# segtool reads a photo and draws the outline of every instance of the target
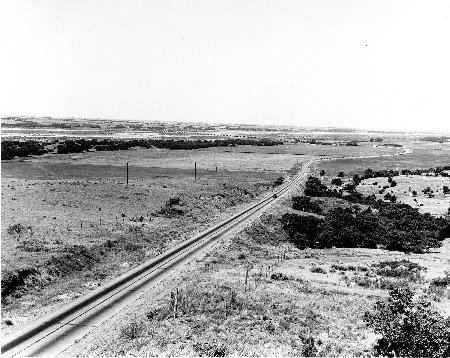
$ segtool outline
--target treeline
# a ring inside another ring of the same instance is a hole
[[[105,151],[126,150],[134,147],[149,148],[163,148],[173,150],[189,150],[213,147],[233,147],[239,145],[264,146],[274,146],[283,144],[283,142],[269,139],[260,139],[256,140],[248,139],[243,139],[203,140],[177,140],[171,139],[167,140],[161,139],[132,139],[128,140],[114,139],[97,139],[84,139],[60,141],[56,148],[58,154],[80,153],[89,150]],[[12,159],[16,156],[21,157],[25,157],[29,155],[41,155],[49,152],[45,147],[48,143],[43,143],[36,141],[27,141],[23,142],[17,141],[2,141],[1,159],[5,160]]]
[[[190,150],[214,147],[233,147],[239,145],[266,146],[272,146],[281,145],[282,141],[276,141],[268,139],[251,140],[249,139],[234,139],[212,140],[177,140],[171,139],[167,140],[159,139],[132,139],[128,140],[106,139],[93,139],[89,140],[82,139],[74,141],[66,141],[58,145],[57,152],[62,154],[71,153],[77,153],[92,149],[99,151],[105,151],[126,150],[134,147],[149,148],[157,148],[175,150]]]
[[[49,152],[44,146],[48,143],[43,143],[36,141],[27,141],[23,142],[17,141],[3,141],[2,139],[1,146],[1,160],[8,160],[12,159],[16,156],[21,157],[26,157],[30,155],[41,155]]]
[[[424,174],[438,176],[447,177],[450,175],[444,171],[450,171],[450,165],[446,165],[444,166],[433,167],[426,169],[418,169],[412,170],[408,169],[396,170],[389,169],[379,170],[373,170],[370,168],[366,169],[363,173],[359,174],[355,174],[352,179],[355,185],[358,185],[362,180],[371,178],[384,177],[393,177],[401,175],[422,175]],[[338,176],[343,177],[345,176],[343,172],[340,172]],[[321,175],[325,175],[324,171]]]
[[[71,129],[84,128],[101,129],[101,125],[91,124],[87,124],[65,123],[53,123],[45,124],[32,121],[21,121],[23,122],[7,123],[2,123],[0,127],[9,128],[50,128]]]
[[[337,208],[331,210],[322,218],[311,216],[303,216],[291,213],[284,215],[281,220],[284,229],[288,232],[290,241],[300,248],[360,247],[367,248],[375,248],[380,245],[388,250],[394,250],[406,252],[423,253],[432,248],[441,246],[441,241],[450,235],[450,219],[441,217],[437,218],[428,213],[422,214],[416,209],[408,205],[378,200],[372,195],[365,197],[354,189],[348,195],[343,195],[343,190],[338,192],[328,189],[318,178],[310,177],[306,184],[305,195],[339,197],[350,202],[368,205],[365,211]],[[296,197],[292,199],[294,209],[319,214],[324,210],[316,203],[311,202],[310,196]]]

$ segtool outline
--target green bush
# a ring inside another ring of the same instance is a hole
[[[396,288],[391,290],[387,299],[378,301],[375,305],[373,311],[365,313],[364,320],[376,333],[382,336],[376,343],[375,348],[377,354],[390,357],[394,356],[401,357],[450,357],[450,318],[445,318],[432,308],[430,303],[425,301],[418,301],[414,300],[414,293],[409,289]]]

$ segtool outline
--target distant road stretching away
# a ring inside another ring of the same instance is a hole
[[[156,285],[189,261],[197,253],[208,248],[219,239],[231,231],[239,228],[258,216],[274,202],[293,188],[301,185],[305,180],[311,165],[323,161],[349,159],[373,158],[378,156],[363,156],[359,157],[324,158],[305,162],[298,174],[294,179],[284,184],[277,190],[264,199],[194,237],[181,243],[172,249],[133,269],[90,294],[80,298],[67,306],[16,333],[5,337],[2,343],[1,352],[4,357],[45,356],[55,356],[62,353],[80,339],[99,326],[105,321],[149,291]],[[412,153],[407,148],[397,153],[382,156],[392,156]]]
[[[22,330],[3,339],[1,350],[2,356],[56,356],[75,343],[84,336],[121,310],[146,293],[176,270],[186,263],[197,253],[207,248],[230,231],[241,227],[259,215],[276,200],[285,194],[291,189],[303,183],[311,165],[320,160],[311,160],[304,163],[297,176],[292,180],[284,184],[277,190],[267,197],[220,223],[192,238],[181,243],[172,249],[133,269],[104,286],[77,300],[47,317],[43,318]]]

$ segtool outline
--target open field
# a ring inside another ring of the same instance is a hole
[[[440,145],[431,145],[426,150],[422,143],[419,149],[414,149],[414,153],[388,157],[357,159],[359,160],[349,159],[344,159],[336,161],[325,162],[320,164],[318,171],[323,169],[328,176],[336,176],[342,170],[346,175],[351,176],[355,174],[360,174],[370,167],[373,170],[394,169],[392,170],[411,169],[427,169],[433,167],[446,165],[450,165],[450,143]]]
[[[136,265],[166,250],[180,241],[197,233],[213,223],[221,220],[273,188],[274,181],[280,176],[284,176],[290,168],[286,166],[283,171],[247,171],[229,164],[231,170],[209,171],[198,169],[198,179],[194,180],[193,169],[156,167],[130,166],[130,182],[126,187],[126,166],[101,164],[83,164],[66,157],[66,161],[48,162],[41,160],[2,162],[2,332],[6,333],[51,311]],[[108,153],[101,152],[102,156],[98,162],[103,164]],[[169,155],[177,152],[165,152],[165,162],[171,161]],[[128,161],[139,151],[128,151]]]
[[[290,144],[286,145],[263,147],[250,146],[218,147],[194,150],[179,150],[173,151],[165,149],[140,149],[124,151],[104,152],[86,152],[78,154],[47,155],[35,158],[32,162],[61,163],[75,162],[79,164],[86,164],[120,166],[125,166],[127,162],[136,167],[148,167],[171,168],[193,170],[195,161],[199,170],[208,170],[213,171],[217,165],[219,171],[225,170],[266,171],[281,171],[292,167],[298,162],[316,157],[330,156],[371,155],[391,154],[399,151],[393,148],[375,147],[366,145],[354,147],[342,146],[328,146],[305,144]]]
[[[295,144],[267,147],[242,146],[188,150],[143,149],[46,155],[30,159],[2,162],[2,294],[5,285],[7,294],[2,296],[2,333],[7,334],[71,301],[228,216],[271,190],[277,177],[294,175],[299,164],[311,158],[397,154],[399,149],[365,144],[358,146]],[[229,354],[250,355],[302,355],[314,336],[313,347],[326,355],[366,354],[373,341],[373,335],[361,324],[361,316],[377,297],[385,296],[387,291],[374,287],[356,287],[361,277],[356,279],[349,273],[344,276],[330,267],[334,263],[367,267],[380,260],[407,258],[416,260],[428,268],[426,279],[443,275],[443,268],[448,267],[448,242],[430,257],[364,249],[299,250],[289,244],[277,218],[283,213],[291,210],[289,200],[276,207],[271,213],[219,247],[217,252],[192,265],[185,275],[171,283],[131,314],[119,315],[114,324],[114,332],[102,338],[94,335],[88,349],[77,353],[92,355],[152,354],[157,355],[198,355],[224,348]],[[349,176],[351,170],[385,169],[399,159],[410,169],[447,164],[448,150],[416,148],[414,154],[366,160],[356,159],[323,163],[328,178],[342,170]],[[159,314],[168,310],[167,290],[182,286],[187,307],[201,307],[172,320]],[[436,194],[435,201],[423,206],[420,210],[440,213],[447,199]],[[146,333],[130,339],[125,330],[137,324]],[[250,265],[250,286],[244,287],[245,273]],[[236,292],[235,300],[225,308],[230,292]],[[126,163],[129,163],[130,182],[126,187]],[[198,180],[194,180],[193,162],[197,162]],[[328,273],[310,272],[319,266]],[[399,196],[407,183],[399,183]],[[146,320],[149,312],[154,312],[156,318]],[[441,188],[444,183],[435,181],[432,185]]]
[[[374,178],[363,180],[358,187],[358,191],[366,196],[374,194],[379,199],[383,199],[385,194],[379,194],[379,190],[384,186],[390,186],[385,192],[397,196],[397,201],[419,208],[419,211],[423,213],[428,212],[435,215],[442,215],[447,214],[450,206],[450,194],[443,195],[443,186],[450,186],[450,178],[446,177],[408,176],[401,175],[394,178],[397,185],[391,188],[387,178]],[[433,197],[430,197],[421,191],[429,187],[433,192]],[[417,192],[416,196],[413,195],[413,191]],[[376,181],[377,185],[373,185]]]

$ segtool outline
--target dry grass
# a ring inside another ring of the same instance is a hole
[[[385,277],[377,273],[379,263],[387,261],[401,261],[393,266],[405,265],[404,258],[429,267],[433,272],[433,265],[441,265],[448,262],[446,253],[450,248],[450,240],[446,241],[441,252],[430,255],[408,255],[380,250],[358,249],[299,250],[289,245],[285,234],[274,215],[265,215],[229,240],[221,247],[205,256],[198,268],[187,272],[175,281],[160,299],[145,300],[130,314],[126,312],[118,318],[105,336],[93,338],[78,354],[117,356],[126,354],[144,356],[240,355],[251,356],[288,356],[313,354],[327,356],[370,356],[375,337],[362,320],[365,311],[393,285],[411,285],[422,288],[424,276],[421,281],[411,272],[411,277]],[[175,292],[179,289],[178,308],[174,314],[174,299],[169,292]],[[446,298],[441,296],[440,300],[445,308]],[[415,264],[408,264],[412,270]]]
[[[317,173],[321,170],[325,170],[326,174],[331,177],[335,177],[339,172],[343,171],[350,178],[355,174],[362,174],[366,169],[379,170],[390,169],[394,170],[409,169],[427,169],[433,167],[445,165],[449,163],[450,155],[450,143],[434,145],[427,145],[430,143],[404,143],[405,147],[414,149],[413,153],[404,155],[385,157],[361,159],[345,159],[321,163],[318,168]]]
[[[445,177],[410,176],[401,175],[393,178],[398,184],[392,188],[388,182],[388,178],[371,178],[362,181],[357,190],[366,196],[373,194],[379,199],[383,199],[386,192],[396,196],[398,201],[418,208],[420,212],[424,213],[428,212],[432,214],[439,215],[446,214],[450,204],[450,194],[444,195],[442,189],[444,185],[450,186],[450,179]],[[432,188],[434,197],[431,198],[421,191],[428,187]],[[384,194],[379,194],[379,190],[386,185],[390,186],[386,190]],[[413,195],[413,191],[417,192],[416,196]],[[379,184],[373,185],[374,181]]]
[[[2,293],[2,322],[12,319],[13,325],[2,325],[3,332],[7,333],[36,318],[44,315],[124,272],[136,265],[157,255],[214,223],[223,219],[272,188],[272,184],[282,173],[268,173],[237,171],[200,176],[198,180],[193,179],[190,171],[180,169],[170,170],[163,168],[130,168],[131,180],[127,188],[123,181],[125,172],[121,167],[68,163],[31,162],[2,163]],[[173,197],[181,198],[175,214],[166,212],[166,203]],[[26,229],[19,232],[7,229],[19,224]],[[89,255],[81,254],[78,249],[88,250]],[[17,287],[13,293],[9,288]],[[63,262],[67,263],[65,270]]]

